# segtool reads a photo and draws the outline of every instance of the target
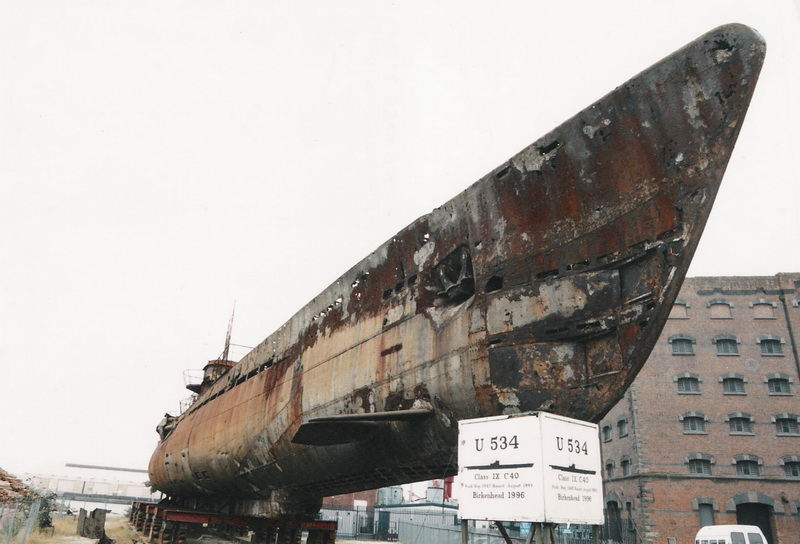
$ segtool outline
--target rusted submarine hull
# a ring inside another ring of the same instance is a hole
[[[313,516],[323,496],[456,474],[457,420],[540,409],[597,422],[620,398],[648,356],[659,335],[697,245],[747,110],[766,50],[759,34],[741,25],[728,25],[711,31],[611,92],[424,217],[418,219],[353,267],[202,392],[192,406],[172,423],[149,461],[151,484],[184,505],[273,517]]]

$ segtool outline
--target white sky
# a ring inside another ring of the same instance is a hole
[[[228,319],[236,302],[233,343],[255,346],[333,280],[408,223],[439,206],[531,142],[651,64],[713,27],[730,22],[748,23],[765,35],[769,50],[759,86],[690,275],[765,275],[800,270],[800,192],[795,163],[800,150],[800,6],[790,1],[423,2],[351,1],[323,2],[0,2],[0,384],[0,466],[12,472],[57,471],[65,462],[145,468],[156,441],[155,424],[184,397],[182,370],[200,367],[221,353]]]

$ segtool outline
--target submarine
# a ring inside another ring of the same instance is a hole
[[[458,420],[539,410],[593,422],[598,422],[624,394],[656,343],[693,256],[748,109],[766,52],[764,39],[750,27],[732,23],[712,30],[624,83],[524,149],[447,202],[407,226],[342,275],[237,363],[224,357],[208,363],[192,404],[178,416],[166,416],[158,426],[159,442],[149,462],[149,480],[173,505],[275,519],[314,519],[323,497],[457,474]]]

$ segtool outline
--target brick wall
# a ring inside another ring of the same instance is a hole
[[[613,463],[614,474],[605,478],[606,500],[617,502],[626,525],[629,510],[632,525],[642,542],[666,542],[666,537],[675,537],[678,543],[690,543],[700,524],[700,504],[713,513],[715,524],[736,523],[736,506],[745,503],[760,504],[770,512],[775,542],[795,542],[800,529],[797,507],[800,502],[800,477],[793,474],[787,477],[784,461],[800,458],[800,433],[779,433],[774,418],[783,414],[800,414],[800,375],[798,371],[797,346],[800,336],[800,274],[781,274],[768,277],[729,277],[687,278],[678,301],[652,354],[622,401],[605,417],[600,426],[611,426],[611,440],[601,439],[604,463]],[[689,460],[708,460],[711,474],[690,474]],[[767,378],[788,379],[789,393],[770,391]],[[679,391],[678,378],[696,380],[698,391]],[[758,476],[740,476],[735,461],[744,461],[743,471],[758,470]],[[624,477],[621,468],[622,459],[631,459],[631,474]],[[626,420],[627,436],[618,436],[618,421]],[[772,342],[766,349],[779,348],[780,353],[765,353],[761,345]],[[682,418],[694,418],[687,433]],[[688,339],[692,354],[673,354],[684,351]],[[721,380],[728,378],[727,391]],[[736,419],[732,432],[731,416]],[[683,341],[683,347],[672,344]]]

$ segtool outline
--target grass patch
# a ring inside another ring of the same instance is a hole
[[[29,534],[25,544],[52,544],[72,542],[85,541],[90,542],[91,540],[77,536],[77,516],[64,516],[52,519],[53,527],[41,530],[35,529]]]
[[[53,527],[41,531],[33,530],[26,540],[26,544],[94,544],[99,540],[77,536],[77,515],[72,516],[64,516],[53,519]],[[105,527],[106,535],[120,544],[128,544],[135,540],[141,541],[142,537],[137,535],[135,531],[131,528],[126,517],[117,515],[110,515],[106,518]]]
[[[119,544],[123,544],[137,540],[142,540],[142,536],[137,534],[128,522],[128,518],[123,516],[115,516],[111,517],[107,517],[105,525],[105,532],[108,537],[115,540]]]

